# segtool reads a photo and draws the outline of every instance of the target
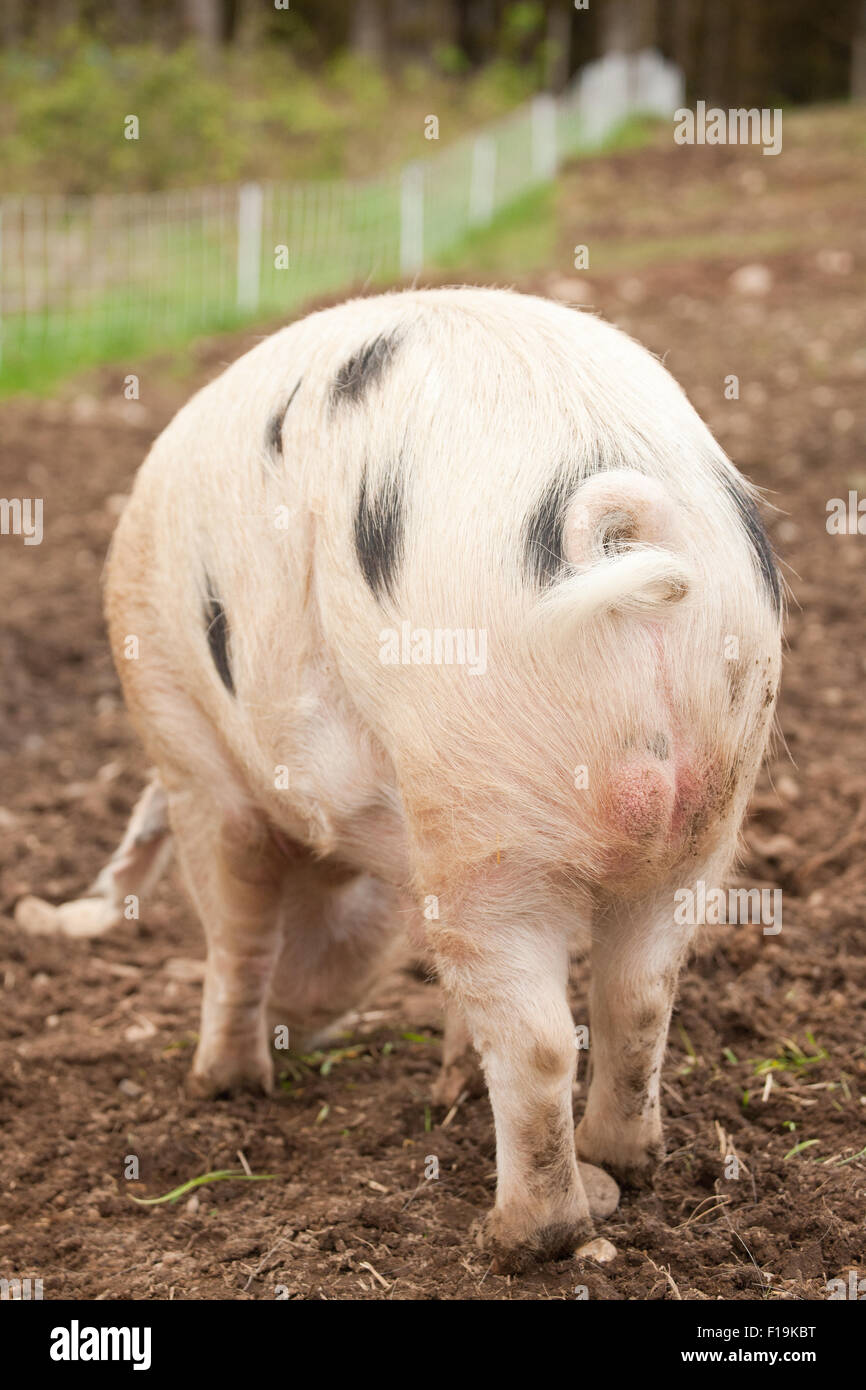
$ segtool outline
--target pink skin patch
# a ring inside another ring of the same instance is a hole
[[[649,753],[637,754],[635,749],[610,773],[605,800],[605,818],[618,835],[638,849],[649,842],[670,847],[697,828],[698,818],[707,813],[718,800],[720,785],[719,770],[696,755],[675,716],[665,649],[665,635],[661,623],[650,623],[649,628],[655,659],[655,683],[668,711],[669,726],[665,733],[669,746],[668,758],[658,758]],[[616,867],[623,871],[632,853],[623,851],[624,859]]]
[[[623,764],[613,773],[610,784],[608,803],[610,820],[619,832],[630,839],[642,840],[662,835],[667,838],[675,806],[675,789],[673,776],[669,766],[655,761],[637,760]]]

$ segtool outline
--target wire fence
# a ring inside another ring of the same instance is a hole
[[[133,194],[0,198],[0,383],[26,384],[32,366],[51,357],[70,365],[120,356],[145,342],[176,342],[200,332],[292,311],[310,298],[362,282],[382,282],[413,275],[537,186],[552,179],[562,161],[600,144],[626,117],[641,113],[670,116],[682,102],[681,72],[652,51],[630,56],[615,54],[585,68],[563,96],[539,95],[504,119],[397,172],[364,182],[260,183]]]

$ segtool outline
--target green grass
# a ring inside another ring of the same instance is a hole
[[[806,1042],[812,1050],[809,1054],[793,1039],[782,1039],[782,1045],[778,1056],[751,1061],[755,1076],[764,1076],[770,1072],[785,1072],[800,1073],[828,1059],[830,1053],[818,1046],[812,1033],[806,1032]]]
[[[142,1205],[156,1205],[175,1202],[187,1193],[203,1185],[219,1181],[237,1180],[250,1182],[276,1180],[277,1175],[267,1174],[253,1174],[241,1171],[229,1170],[215,1170],[189,1180],[161,1196],[149,1198],[142,1198],[129,1194],[132,1201]]]
[[[554,252],[557,225],[555,202],[555,189],[551,186],[543,186],[532,190],[500,213],[487,227],[470,233],[435,259],[433,268],[441,270],[464,270],[468,268],[482,274],[496,276],[506,280],[541,269],[550,264]]]

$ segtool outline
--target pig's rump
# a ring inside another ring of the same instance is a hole
[[[142,550],[140,588],[130,596],[128,556],[124,561],[123,596],[140,607],[159,681],[142,672],[143,697],[173,740],[172,758],[207,766],[214,796],[263,806],[276,824],[322,853],[338,852],[399,882],[494,859],[559,868],[583,883],[625,888],[702,853],[708,826],[722,839],[738,823],[760,753],[778,674],[778,586],[750,494],[669,375],[644,350],[598,319],[542,301],[477,289],[384,296],[315,315],[267,340],[196,397],[159,440],[142,471],[115,546]],[[183,719],[174,698],[183,691],[206,718]],[[109,579],[109,612],[118,605]]]

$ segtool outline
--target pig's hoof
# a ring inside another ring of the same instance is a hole
[[[616,1248],[611,1242],[604,1238],[596,1238],[582,1246],[574,1253],[577,1259],[591,1259],[598,1263],[608,1263],[615,1259],[617,1254]]]
[[[593,1220],[600,1221],[607,1219],[615,1210],[620,1201],[620,1189],[616,1181],[607,1173],[596,1165],[579,1161],[578,1166]]]
[[[519,1274],[544,1261],[572,1258],[576,1249],[592,1238],[594,1233],[591,1221],[561,1221],[534,1228],[530,1231],[517,1231],[503,1214],[495,1210],[486,1217],[477,1230],[476,1241],[479,1247],[491,1257],[493,1272],[499,1274]]]
[[[575,1133],[576,1149],[581,1169],[588,1164],[603,1168],[607,1174],[612,1174],[621,1187],[631,1189],[645,1188],[651,1185],[653,1177],[664,1155],[664,1146],[662,1140],[624,1146],[618,1150],[597,1144],[579,1125]]]
[[[242,1063],[235,1058],[216,1060],[200,1064],[197,1060],[187,1080],[188,1093],[197,1099],[210,1099],[242,1093],[271,1094],[274,1088],[273,1067],[269,1056],[267,1066],[253,1061]]]
[[[434,1105],[441,1106],[450,1109],[464,1092],[473,1096],[483,1093],[484,1083],[480,1068],[471,1061],[468,1061],[442,1068],[432,1088],[432,1098]]]
[[[57,906],[33,896],[26,896],[17,903],[14,914],[17,925],[28,934],[66,935],[73,937],[91,937],[103,934],[122,921],[122,917],[108,900],[98,896],[74,900]]]

